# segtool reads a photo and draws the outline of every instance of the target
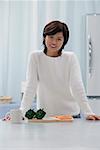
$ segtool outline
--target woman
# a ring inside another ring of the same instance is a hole
[[[44,49],[43,51],[35,52],[31,53],[28,64],[27,75],[27,84],[25,92],[22,100],[20,109],[21,109],[24,115],[25,115],[26,111],[30,109],[32,105],[32,100],[36,93],[37,97],[37,108],[43,108],[46,112],[47,116],[58,115],[70,114],[75,118],[76,118],[80,117],[80,113],[83,113],[86,118],[86,119],[95,120],[99,120],[100,118],[100,117],[94,114],[91,109],[88,103],[85,93],[81,77],[80,69],[78,61],[76,55],[72,52],[65,51],[67,52],[62,51],[68,41],[69,37],[69,32],[68,28],[66,24],[59,21],[53,21],[49,23],[44,27],[43,36],[43,41]]]

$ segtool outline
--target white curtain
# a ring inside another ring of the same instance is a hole
[[[85,27],[85,18],[86,14],[95,13],[100,13],[100,1],[98,0],[42,0],[13,0],[5,1],[1,0],[0,3],[0,95],[8,95],[12,96],[15,101],[19,100],[21,96],[20,94],[21,88],[21,81],[25,80],[25,76],[27,63],[28,54],[33,50],[39,50],[43,49],[42,40],[42,32],[44,27],[47,22],[54,20],[58,20],[63,21],[68,24],[70,32],[70,38],[66,47],[65,46],[65,50],[75,51],[75,52],[79,58],[80,63],[83,77],[84,85],[85,83],[85,62],[86,62],[85,58],[86,54]]]
[[[32,1],[28,2],[29,1],[0,1],[0,95],[8,95],[12,96],[15,101],[20,99],[21,95],[21,81],[25,80],[25,76],[27,61],[27,59],[29,52],[36,48],[36,39],[35,34],[36,36],[37,20],[37,3],[34,3],[34,6]]]

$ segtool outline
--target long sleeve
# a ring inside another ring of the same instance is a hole
[[[34,53],[32,53],[29,57],[27,69],[26,80],[26,86],[25,93],[24,93],[20,108],[22,110],[23,114],[24,116],[25,114],[25,112],[30,109],[32,105],[32,101],[36,93],[38,81],[37,68],[37,64],[36,59]]]
[[[80,107],[81,111],[84,115],[85,116],[92,114],[94,114],[91,109],[91,108],[88,103],[88,100],[86,96],[85,91],[82,80],[80,68],[78,60],[75,54],[73,54],[72,57],[71,61],[70,80],[70,85],[72,94],[75,99],[78,103]]]

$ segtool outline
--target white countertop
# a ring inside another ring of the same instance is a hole
[[[17,124],[13,124],[9,122],[0,121],[0,150],[100,150],[100,121],[88,121],[84,119],[76,119],[72,122],[67,122],[59,123],[61,122],[55,123],[27,123]]]

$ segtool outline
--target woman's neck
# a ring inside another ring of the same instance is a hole
[[[61,53],[57,52],[59,51],[55,52],[47,51],[46,55],[52,57],[57,57],[61,55]]]

